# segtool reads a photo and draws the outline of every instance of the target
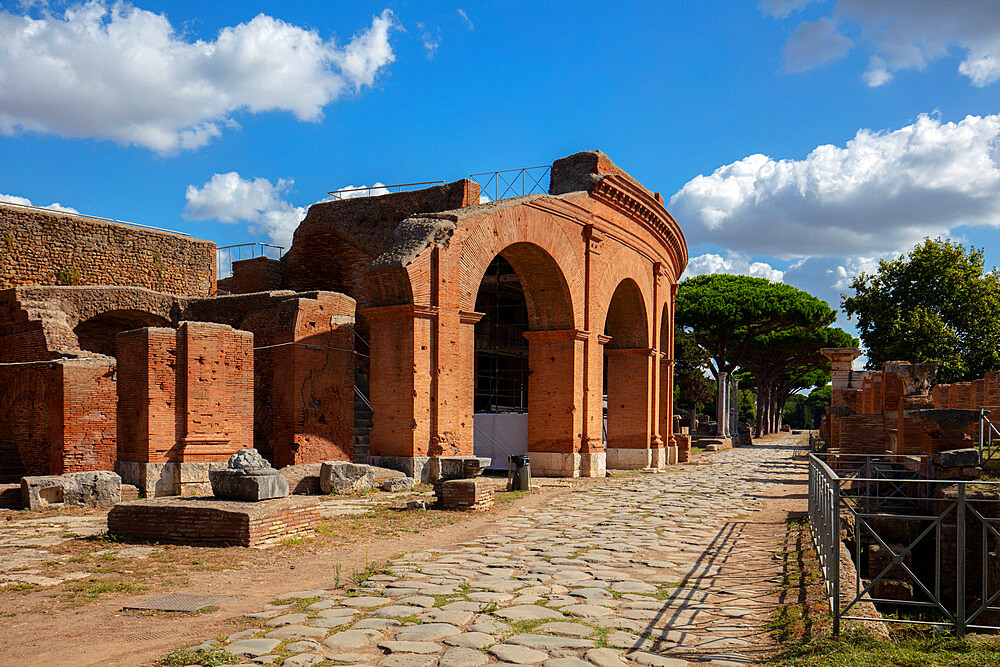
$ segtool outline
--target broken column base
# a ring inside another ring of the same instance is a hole
[[[615,470],[658,469],[665,467],[668,461],[668,453],[665,448],[638,448],[608,448],[607,453],[607,468]]]
[[[185,495],[212,495],[209,470],[225,469],[227,462],[171,462],[149,463],[126,461],[116,461],[114,470],[121,476],[122,482],[136,486],[145,497],[155,497]]]
[[[482,479],[452,479],[435,482],[434,487],[435,493],[439,507],[443,509],[470,510],[484,510],[493,507],[495,491],[492,484]]]
[[[288,496],[282,498],[251,502],[184,497],[145,499],[121,503],[115,506],[108,515],[108,532],[113,535],[139,540],[165,543],[208,546],[255,546],[267,544],[290,537],[312,533],[320,519],[318,499],[304,496]]]

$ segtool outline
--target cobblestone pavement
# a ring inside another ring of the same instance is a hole
[[[763,627],[776,605],[775,593],[782,573],[776,563],[773,522],[770,544],[762,544],[749,517],[766,502],[760,495],[773,484],[787,482],[803,468],[791,460],[800,439],[712,454],[709,466],[675,468],[665,473],[635,476],[614,485],[585,489],[561,496],[529,515],[506,520],[493,533],[447,551],[411,553],[395,560],[343,596],[321,589],[288,593],[288,604],[269,605],[251,617],[264,626],[232,634],[224,641],[208,640],[197,648],[223,648],[245,660],[289,666],[311,665],[324,661],[392,667],[472,667],[519,664],[549,667],[619,667],[623,665],[747,664],[763,658],[768,636]]]

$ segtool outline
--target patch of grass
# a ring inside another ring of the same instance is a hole
[[[290,537],[292,538],[287,538],[281,541],[281,545],[286,547],[295,546],[301,544],[305,539],[301,537]]]
[[[145,586],[129,582],[92,582],[80,582],[69,584],[65,587],[66,591],[70,592],[69,601],[75,601],[90,602],[98,599],[105,594],[110,593],[133,593],[149,589]]]
[[[36,584],[25,582],[18,582],[14,583],[10,583],[4,585],[3,589],[7,591],[28,591],[36,589],[40,587]]]
[[[315,531],[323,535],[330,537],[334,536],[335,532],[331,528],[331,527],[325,524],[319,524],[315,527]]]
[[[565,621],[566,617],[553,617],[542,619],[531,619],[509,622],[509,629],[504,631],[504,638],[519,634],[532,632],[536,627],[550,622],[559,621]]]
[[[890,641],[884,641],[863,630],[857,629],[844,632],[840,638],[826,637],[809,642],[795,645],[770,659],[768,665],[793,665],[805,667],[921,667],[925,665],[956,667],[991,667],[1000,666],[1000,641],[977,637],[961,640],[949,637],[915,637]]]
[[[120,536],[105,531],[105,532],[94,535],[87,536],[81,539],[88,541],[92,541],[113,543],[118,544],[124,542],[124,539]]]
[[[509,504],[524,496],[529,494],[531,492],[525,491],[504,491],[500,492],[497,492],[494,497],[495,501],[499,504]]]
[[[200,665],[204,667],[217,667],[221,665],[236,663],[239,658],[223,650],[199,650],[179,649],[159,658],[158,664],[164,667],[182,667],[188,665]]]

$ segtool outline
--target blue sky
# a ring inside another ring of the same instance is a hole
[[[986,248],[989,265],[1000,263],[996,242],[1000,208],[1000,4],[987,0],[946,3],[921,0],[784,0],[670,3],[462,2],[89,4],[0,2],[0,194],[191,233],[224,245],[254,240],[286,242],[305,207],[346,186],[461,178],[470,173],[544,164],[579,150],[599,148],[649,188],[663,193],[689,240],[692,272],[747,272],[787,281],[837,303],[849,277],[929,235],[947,234]]]

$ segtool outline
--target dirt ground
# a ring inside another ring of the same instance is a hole
[[[445,550],[487,533],[506,517],[529,512],[580,486],[615,484],[618,477],[595,480],[553,480],[534,494],[507,498],[490,512],[473,514],[440,511],[370,513],[367,518],[348,516],[330,519],[326,533],[302,542],[267,549],[162,547],[168,556],[145,564],[112,562],[99,570],[149,588],[126,587],[116,594],[114,587],[98,597],[67,593],[74,585],[15,591],[9,588],[0,592],[0,612],[5,627],[0,636],[0,665],[148,665],[169,651],[217,635],[231,634],[248,626],[240,616],[292,591],[319,588],[333,589],[350,582],[350,573],[363,570],[369,562],[385,562],[403,553],[432,549]],[[803,514],[806,508],[805,466],[803,459],[802,474],[768,489],[765,508],[746,517],[742,542],[754,552],[743,569],[746,577],[759,577],[761,566],[780,581],[783,564],[779,555],[787,538],[787,518]],[[236,596],[201,614],[123,612],[122,605],[169,592]],[[763,629],[755,660],[777,650],[777,645]],[[71,540],[66,549],[83,552],[106,546],[90,540]],[[700,456],[686,466],[710,465],[711,454]],[[774,604],[779,600],[776,584]]]

